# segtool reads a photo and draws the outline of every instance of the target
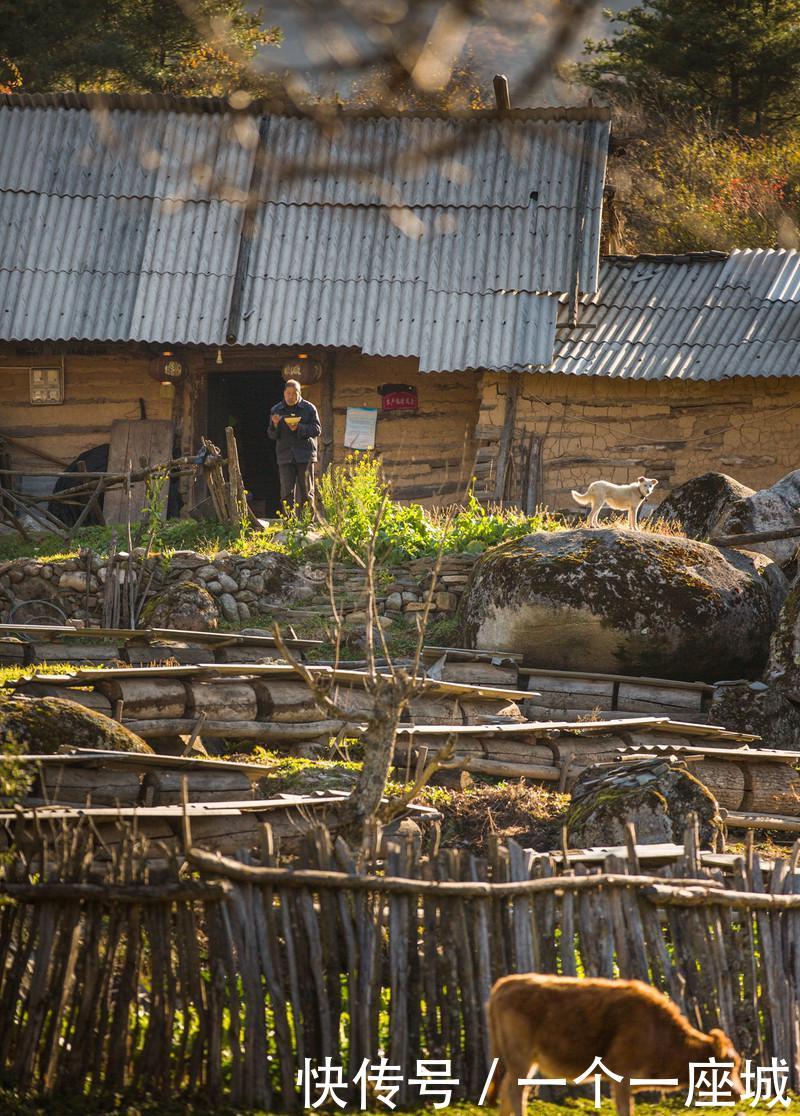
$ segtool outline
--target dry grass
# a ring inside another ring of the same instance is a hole
[[[570,796],[555,792],[544,786],[521,780],[490,785],[481,783],[466,792],[452,795],[446,805],[439,805],[443,818],[443,843],[470,848],[479,855],[485,854],[489,837],[493,834],[505,838],[512,838],[524,846],[544,851],[560,847],[560,833]]]

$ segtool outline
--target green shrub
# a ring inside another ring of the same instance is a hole
[[[331,534],[342,539],[356,552],[364,555],[379,512],[383,508],[376,536],[376,557],[385,564],[396,564],[410,559],[450,552],[478,553],[499,542],[535,531],[558,529],[559,523],[543,510],[530,517],[516,509],[485,509],[470,490],[465,504],[445,509],[428,510],[417,504],[401,504],[391,499],[389,485],[383,475],[380,462],[369,453],[354,453],[341,465],[328,470],[320,479],[317,490],[319,512],[330,527]],[[289,553],[309,558],[308,539],[314,527],[311,511],[284,513],[283,520]],[[331,546],[328,538],[314,543],[316,551],[322,553]]]
[[[484,508],[470,491],[464,504],[444,509],[425,509],[419,504],[402,504],[393,500],[379,460],[369,453],[355,453],[320,477],[317,487],[317,506],[332,535],[341,538],[356,553],[364,555],[381,511],[376,538],[376,556],[382,564],[398,564],[414,558],[452,552],[478,553],[499,542],[535,531],[559,529],[560,524],[544,510],[529,517],[517,509]],[[279,551],[304,560],[323,560],[331,549],[329,534],[320,531],[309,508],[281,513],[278,525],[256,530],[245,524],[232,528],[209,521],[174,519],[159,523],[155,511],[158,493],[154,493],[150,510],[133,532],[134,545],[147,545],[151,553],[161,554],[166,565],[173,551],[186,548],[210,555],[224,549],[244,557],[263,551]],[[107,555],[116,537],[118,548],[127,546],[124,528],[111,526],[83,528],[69,543],[54,535],[39,535],[29,542],[10,535],[0,538],[0,560],[22,557],[59,558],[77,555],[82,548],[92,549],[100,556]]]

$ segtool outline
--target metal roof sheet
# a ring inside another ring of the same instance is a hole
[[[302,344],[357,346],[367,352],[419,356],[422,370],[548,364],[553,350],[557,293],[571,290],[577,266],[581,290],[595,290],[608,119],[596,111],[489,114],[452,120],[430,117],[345,117],[324,131],[306,118],[231,113],[207,98],[192,112],[192,102],[128,98],[74,99],[59,96],[38,98],[0,97],[0,337],[9,340],[70,339],[222,344],[230,333],[242,344]],[[242,271],[241,320],[228,322],[241,247],[244,201],[251,190],[257,205],[254,243]]]
[[[552,371],[568,374],[644,379],[718,380],[738,376],[800,376],[800,251],[763,249],[734,251],[728,256],[612,258],[602,261],[598,293],[581,301],[578,329],[559,328]]]
[[[424,282],[407,281],[337,282],[295,279],[270,279],[252,283],[252,310],[245,309],[241,344],[262,344],[264,336],[270,336],[270,344],[357,347],[369,355],[418,356],[421,371],[448,371],[486,368],[511,368],[519,363],[518,354],[525,351],[531,364],[546,365],[553,350],[559,297],[513,292],[492,292],[476,294],[431,290]]]

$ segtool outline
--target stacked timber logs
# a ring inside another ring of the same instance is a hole
[[[401,765],[415,762],[420,756],[433,757],[449,738],[455,741],[455,756],[446,767],[499,777],[520,777],[557,784],[560,790],[567,791],[582,770],[591,765],[627,759],[635,760],[654,753],[679,756],[690,764],[690,770],[712,793],[727,813],[728,825],[782,829],[800,833],[800,755],[760,747],[760,738],[708,725],[697,725],[654,718],[612,721],[570,722],[527,722],[520,724],[473,726],[400,726],[396,761]]]
[[[298,746],[327,742],[341,732],[357,733],[368,718],[372,705],[367,688],[367,672],[314,667],[318,675],[333,682],[332,696],[353,718],[345,721],[324,716],[305,684],[287,664],[248,665],[210,663],[193,666],[79,670],[64,676],[35,673],[32,677],[11,683],[18,692],[30,696],[51,696],[55,693],[113,716],[142,738],[158,747],[158,741],[197,732],[233,739],[252,740],[291,751]],[[410,701],[406,715],[411,723],[442,724],[475,724],[523,720],[516,699],[526,698],[527,693],[498,688],[422,679],[420,694]]]
[[[128,807],[174,805],[183,801],[184,782],[188,802],[253,800],[261,797],[260,780],[268,776],[271,768],[260,764],[193,757],[176,757],[75,748],[52,755],[26,755],[15,758],[33,771],[33,780],[23,804],[31,809],[46,806],[107,806]]]
[[[49,834],[52,841],[60,828],[88,817],[107,851],[119,846],[131,825],[149,846],[149,855],[161,858],[166,850],[178,850],[185,837],[185,818],[189,818],[192,840],[199,846],[226,853],[258,846],[264,823],[269,822],[274,836],[295,848],[304,835],[321,822],[335,829],[346,791],[308,795],[282,794],[265,798],[260,785],[271,769],[263,765],[189,757],[175,757],[78,749],[58,755],[0,758],[0,762],[21,763],[36,773],[30,790],[20,809],[0,811],[0,848],[33,839],[33,834]],[[431,808],[412,806],[409,814],[423,820],[439,817]]]
[[[642,714],[668,717],[673,720],[701,723],[707,720],[707,713],[715,687],[704,683],[632,677],[609,674],[521,668],[520,675],[527,680],[527,689],[534,692],[524,707],[525,714],[533,719],[550,717],[575,720],[585,716],[638,716]]]
[[[211,801],[175,805],[126,807],[92,806],[86,807],[52,806],[33,809],[0,810],[0,850],[15,844],[20,847],[42,834],[49,843],[55,843],[57,832],[64,826],[90,820],[108,856],[124,842],[127,829],[134,828],[139,838],[146,843],[148,855],[159,860],[166,854],[178,852],[185,843],[185,831],[188,822],[194,846],[229,855],[258,847],[264,825],[268,823],[274,838],[280,840],[284,848],[295,849],[315,826],[323,824],[336,832],[347,793],[333,793],[318,796],[298,795],[242,802]],[[429,807],[411,806],[407,812],[412,817],[438,819],[438,813]]]
[[[577,720],[588,716],[617,718],[644,714],[703,724],[713,695],[713,687],[706,683],[526,668],[519,653],[430,646],[423,648],[423,663],[427,677],[441,681],[530,691],[522,711],[531,719]],[[116,660],[138,666],[166,663],[194,664],[207,663],[259,665],[279,658],[273,637],[266,635],[215,632],[201,633],[161,629],[79,629],[69,626],[16,625],[0,625],[0,662],[18,665],[52,662],[104,664]],[[319,640],[289,640],[289,646],[299,655],[320,645]]]

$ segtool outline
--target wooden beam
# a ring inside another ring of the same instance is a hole
[[[498,111],[509,111],[511,108],[511,104],[509,84],[507,76],[502,74],[496,74],[493,79],[493,83],[496,105]]]
[[[795,538],[800,538],[800,525],[780,529],[742,534],[718,536],[714,536],[709,539],[709,543],[718,547],[739,547],[757,543]]]
[[[507,381],[506,408],[503,426],[499,441],[496,471],[496,484],[494,497],[496,501],[502,502],[504,498],[511,446],[516,415],[516,405],[520,386],[518,374],[510,373]]]

